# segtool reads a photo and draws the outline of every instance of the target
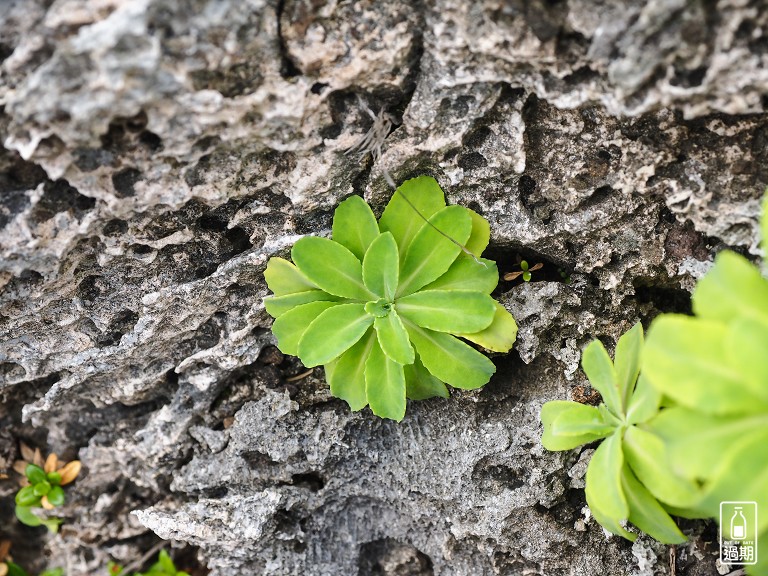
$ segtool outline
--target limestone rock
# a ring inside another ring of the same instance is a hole
[[[99,573],[110,557],[127,564],[153,545],[153,532],[193,551],[186,561],[210,567],[212,575],[259,574],[615,574],[647,569],[658,550],[611,538],[583,514],[579,453],[547,453],[539,443],[538,409],[547,400],[569,397],[572,386],[586,383],[578,367],[579,351],[594,336],[610,344],[637,320],[648,322],[659,312],[688,310],[692,285],[726,246],[756,257],[758,203],[768,182],[768,13],[762,0],[695,1],[509,0],[406,2],[299,0],[6,0],[0,23],[0,466],[9,466],[20,438],[84,461],[84,471],[62,513],[66,523],[55,539],[11,523],[13,480],[0,481],[0,522],[20,544],[15,556],[31,565],[66,566],[68,576]],[[399,426],[331,398],[321,369],[306,372],[296,359],[277,354],[261,299],[268,293],[262,274],[269,256],[283,255],[302,234],[327,234],[335,205],[350,194],[361,194],[380,212],[390,195],[383,171],[398,181],[424,173],[438,178],[450,202],[467,205],[491,221],[490,254],[504,275],[523,258],[545,265],[532,284],[501,283],[497,295],[521,323],[517,350],[494,358],[499,372],[485,389],[413,404]],[[394,124],[376,160],[343,152],[358,143],[382,110]],[[691,524],[692,549],[708,550],[705,531]],[[690,557],[702,570],[715,564],[709,552]]]

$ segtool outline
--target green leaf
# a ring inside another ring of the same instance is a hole
[[[363,257],[370,245],[379,234],[379,227],[371,209],[364,199],[358,196],[352,196],[339,204],[334,214],[332,230],[332,239],[345,247],[357,257],[359,261],[363,262]]]
[[[379,222],[381,232],[391,232],[398,245],[399,254],[401,259],[405,257],[406,250],[416,234],[426,223],[422,217],[428,219],[445,206],[444,194],[434,177],[421,176],[407,181],[398,187],[384,211]],[[413,207],[402,196],[405,195]],[[414,207],[419,211],[415,212]]]
[[[765,496],[768,492],[768,435],[768,427],[757,430],[753,430],[738,446],[734,446],[724,454],[717,470],[710,481],[705,486],[705,496],[698,506],[709,511],[710,515],[717,517],[720,501],[746,501],[765,502]],[[758,514],[758,531],[768,529],[768,514]]]
[[[762,277],[758,269],[742,256],[730,251],[723,251],[716,256],[714,266],[697,284],[692,297],[694,314],[704,319],[728,322],[737,317],[749,317],[768,325],[768,281]]]
[[[16,493],[15,500],[16,504],[23,506],[39,506],[41,498],[41,495],[35,494],[34,486],[30,485],[22,488]]]
[[[349,405],[352,411],[358,411],[367,405],[365,378],[365,366],[372,347],[376,339],[374,330],[369,330],[359,341],[337,359],[325,366],[327,378],[330,385],[331,394],[335,397],[345,400]]]
[[[65,574],[63,568],[56,568],[52,569],[49,569],[45,570],[38,575],[40,576],[64,576]]]
[[[633,327],[619,338],[616,348],[614,363],[622,406],[622,412],[626,412],[638,377],[640,366],[640,358],[643,346],[643,329],[641,323],[636,323]]]
[[[622,479],[623,457],[621,446],[621,436],[619,430],[602,442],[595,451],[587,468],[585,493],[588,505],[595,519],[608,531],[634,541],[637,536],[622,528],[621,522],[627,520],[629,515],[629,507],[622,488]]]
[[[170,556],[166,550],[161,550],[158,557],[158,564],[163,570],[169,574],[173,575],[177,572],[174,564]]]
[[[322,301],[301,305],[283,314],[275,320],[272,326],[272,331],[278,341],[278,347],[283,353],[293,355],[298,355],[298,350],[299,342],[311,323],[323,312],[336,305],[334,302],[326,302]]]
[[[450,238],[462,245],[470,235],[472,224],[471,219],[462,206],[449,206],[441,210],[429,219],[432,226],[425,225],[414,237],[408,248],[403,261],[397,295],[404,296],[412,293],[437,279],[447,271],[462,249],[448,238]]]
[[[325,238],[307,236],[297,241],[291,252],[293,260],[300,271],[321,289],[330,294],[347,298],[367,301],[375,298],[364,285],[362,277],[362,265],[355,255],[342,245]]]
[[[465,245],[470,252],[479,258],[488,245],[490,240],[490,225],[488,221],[471,209],[465,208],[472,220],[472,230],[470,236]]]
[[[459,291],[434,291],[421,291],[398,299],[396,303],[397,312],[419,326],[440,332],[461,333],[473,333],[487,328],[493,320],[496,312],[496,303],[490,296],[479,292]]]
[[[682,315],[666,314],[656,318],[650,327],[643,356],[642,372],[657,390],[682,405],[710,414],[747,413],[765,409],[765,405],[744,386],[738,374],[729,363],[724,344],[728,331],[728,326],[721,323]]]
[[[363,276],[365,285],[375,295],[385,298],[390,302],[394,300],[399,278],[399,259],[397,245],[391,233],[387,232],[378,236],[371,244],[363,259]]]
[[[383,418],[388,418],[399,422],[404,418],[406,407],[406,387],[403,366],[393,361],[386,356],[377,342],[373,343],[365,369],[366,393],[369,405],[374,414]]]
[[[340,299],[321,290],[311,290],[302,292],[280,296],[268,296],[263,299],[266,311],[274,318],[278,318],[287,312],[301,305],[313,302],[321,301],[338,302]]]
[[[25,470],[25,474],[32,485],[42,482],[46,480],[46,475],[43,469],[36,465],[32,464],[28,464]]]
[[[768,258],[768,189],[767,189],[764,197],[762,206],[761,229],[761,233],[762,247],[765,257]],[[768,558],[766,561],[768,562]]]
[[[542,445],[548,450],[553,451],[568,450],[608,436],[614,431],[615,426],[605,422],[598,410],[594,407],[568,401],[548,401],[542,407],[540,415],[543,427]]]
[[[758,543],[758,549],[756,555],[757,563],[746,567],[748,576],[762,576],[768,573],[768,531],[764,531],[759,534],[757,539]],[[764,239],[768,233],[765,229],[767,226],[765,217],[763,221],[764,229]],[[763,249],[768,255],[768,240],[763,245]],[[759,512],[764,516],[765,512]]]
[[[60,506],[64,504],[65,498],[64,491],[61,486],[53,486],[47,494],[48,500],[53,506]]]
[[[619,417],[623,416],[623,411],[617,383],[617,375],[613,364],[606,350],[599,340],[593,340],[584,350],[582,354],[582,366],[592,386],[601,394],[603,401],[613,414]]]
[[[422,400],[435,397],[449,398],[450,394],[445,384],[429,372],[423,365],[420,359],[417,355],[413,364],[404,366],[404,372],[406,380],[406,397],[415,400]]]
[[[9,561],[5,561],[8,568],[7,576],[29,576],[29,574],[22,568],[18,565]]]
[[[517,331],[517,325],[512,315],[508,312],[504,306],[495,301],[495,311],[493,319],[490,325],[481,331],[469,334],[461,333],[457,333],[456,335],[475,343],[486,349],[496,352],[508,352],[512,347],[516,339]]]
[[[290,294],[316,289],[317,287],[312,283],[291,263],[284,259],[277,257],[270,258],[264,273],[265,279],[269,288],[276,296],[280,296]]]
[[[751,318],[737,318],[730,322],[724,344],[726,355],[732,368],[739,373],[741,383],[753,394],[768,404],[768,361],[765,354],[768,350],[768,326]]]
[[[46,527],[53,534],[57,533],[60,526],[64,521],[60,518],[40,518],[40,524]]]
[[[664,410],[646,425],[649,431],[660,436],[668,447],[670,459],[676,472],[692,480],[705,480],[710,478],[720,470],[727,455],[732,454],[754,431],[768,429],[768,415],[764,414],[748,416],[741,415],[721,416],[707,415],[682,407],[672,407]]]
[[[53,485],[60,485],[61,481],[61,475],[57,472],[50,472],[46,474],[46,476],[47,480]]]
[[[671,460],[664,442],[659,436],[635,426],[629,426],[624,435],[623,450],[626,460],[639,480],[647,487],[654,497],[668,504],[678,507],[689,507],[699,500],[701,496],[695,483],[677,475],[671,467]]]
[[[31,527],[40,526],[42,523],[41,519],[37,516],[31,511],[31,507],[18,505],[15,508],[15,514],[18,520],[22,523],[26,525]]]
[[[604,437],[610,435],[616,428],[616,424],[606,420],[598,408],[574,402],[570,402],[570,409],[560,409],[556,418],[552,421],[550,431],[552,435],[560,437],[578,437],[586,434]]]
[[[387,316],[374,318],[374,327],[377,334],[379,344],[383,351],[390,359],[400,364],[404,365],[413,363],[415,358],[414,351],[409,341],[408,334],[400,318],[393,309]]]
[[[46,495],[50,491],[51,487],[50,483],[46,480],[42,480],[41,482],[36,483],[33,487],[34,494],[41,497]]]
[[[624,465],[622,472],[622,488],[629,506],[629,521],[640,529],[660,542],[667,544],[680,544],[686,541],[685,537],[680,531],[670,516],[653,496],[637,479],[628,466]]]
[[[422,328],[408,321],[403,320],[411,340],[421,358],[423,364],[434,376],[456,388],[469,389],[479,388],[487,383],[495,370],[494,364],[486,357],[454,337],[447,334]]]
[[[422,290],[468,290],[490,294],[498,284],[499,275],[496,263],[490,260],[479,258],[482,265],[463,253],[458,256],[445,273],[436,280],[424,286]]]
[[[636,384],[635,391],[630,400],[626,419],[628,424],[639,424],[647,421],[657,414],[660,408],[662,398],[660,393],[650,384],[644,374],[640,374]]]
[[[302,336],[298,346],[298,355],[304,365],[310,367],[330,362],[339,356],[353,345],[362,337],[373,322],[373,318],[365,312],[363,304],[339,304],[322,312],[309,326]]]

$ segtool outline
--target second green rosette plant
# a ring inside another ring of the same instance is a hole
[[[377,416],[401,421],[405,413],[407,397],[416,400],[437,396],[448,397],[446,384],[463,389],[475,389],[487,384],[496,367],[489,359],[459,338],[473,342],[491,351],[507,352],[514,343],[518,327],[510,314],[489,295],[498,284],[498,271],[494,262],[480,257],[490,241],[490,226],[484,218],[462,206],[446,206],[443,191],[432,177],[420,177],[407,181],[397,189],[378,223],[366,201],[355,195],[340,203],[333,218],[332,238],[304,237],[291,250],[292,263],[276,257],[270,259],[264,275],[274,295],[265,299],[266,310],[275,320],[272,328],[282,352],[298,356],[307,367],[324,365],[332,394],[346,401],[354,411],[369,405]]]

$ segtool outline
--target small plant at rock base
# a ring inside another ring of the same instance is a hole
[[[24,524],[33,527],[44,525],[52,532],[56,533],[61,522],[60,518],[39,516],[32,511],[40,508],[50,511],[65,503],[65,495],[62,487],[74,481],[81,469],[81,463],[77,460],[66,463],[58,460],[57,455],[52,453],[43,461],[39,450],[32,451],[29,447],[22,443],[21,448],[23,459],[14,463],[14,469],[24,476],[21,481],[22,486],[15,496],[15,513],[18,520]]]
[[[0,576],[30,576],[27,571],[17,564],[13,562],[10,554],[11,542],[7,539],[0,542]],[[64,570],[60,567],[43,571],[37,576],[64,576]]]
[[[177,570],[173,561],[167,551],[161,550],[158,556],[158,560],[145,572],[133,572],[130,576],[189,576],[188,572]],[[116,563],[110,562],[108,566],[108,576],[129,576],[125,571],[123,567]]]
[[[271,257],[264,275],[274,295],[264,299],[267,312],[275,318],[272,330],[282,352],[298,356],[308,368],[324,364],[332,395],[346,400],[353,411],[369,405],[375,415],[399,421],[404,417],[407,397],[416,400],[437,396],[448,397],[447,384],[457,388],[474,389],[485,385],[496,370],[492,361],[460,339],[469,340],[491,351],[506,352],[512,347],[518,327],[510,314],[489,295],[499,282],[496,263],[480,257],[490,241],[489,222],[464,206],[446,206],[443,192],[433,178],[421,177],[407,181],[396,190],[378,223],[367,202],[355,195],[340,204],[333,218],[332,238],[304,237],[295,244],[291,252],[293,262]]]
[[[613,363],[600,341],[595,340],[586,347],[582,356],[582,366],[592,385],[602,396],[603,402],[597,407],[566,401],[550,401],[542,406],[541,417],[544,428],[542,443],[547,450],[567,450],[603,439],[590,460],[586,475],[586,498],[593,516],[606,530],[632,540],[637,537],[622,525],[627,520],[662,543],[682,543],[685,539],[661,502],[688,500],[693,503],[697,491],[695,485],[670,474],[663,457],[664,447],[660,439],[640,426],[658,413],[662,396],[639,373],[643,341],[642,327],[638,324],[619,339]]]

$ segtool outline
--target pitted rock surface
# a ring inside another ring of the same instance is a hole
[[[68,576],[102,573],[109,558],[129,564],[162,538],[184,547],[192,574],[342,575],[669,574],[667,550],[642,537],[635,545],[605,534],[589,515],[582,490],[587,452],[547,453],[540,445],[539,409],[546,400],[566,399],[587,381],[579,368],[579,350],[595,336],[610,346],[638,319],[646,325],[660,312],[690,310],[690,291],[721,249],[732,248],[756,259],[759,203],[768,181],[768,11],[763,0],[695,1],[512,0],[387,2],[339,0],[5,0],[0,23],[0,474],[14,462],[19,439],[84,463],[61,515],[66,521],[57,537],[30,530],[12,521],[15,479],[0,480],[0,527],[14,542],[15,556],[33,568],[64,566]],[[511,354],[493,356],[499,371],[484,389],[411,404],[403,423],[385,422],[329,396],[322,369],[310,371],[277,351],[262,300],[268,293],[262,274],[269,256],[284,255],[302,234],[328,234],[335,205],[351,194],[361,194],[379,215],[391,194],[383,173],[399,182],[422,173],[437,177],[449,201],[475,209],[491,222],[490,256],[508,273],[522,258],[545,265],[532,283],[501,282],[496,295],[520,322],[519,340]],[[715,574],[711,525],[684,524],[691,541],[677,551],[677,574]],[[366,134],[379,112],[393,124],[377,155],[344,154]]]

